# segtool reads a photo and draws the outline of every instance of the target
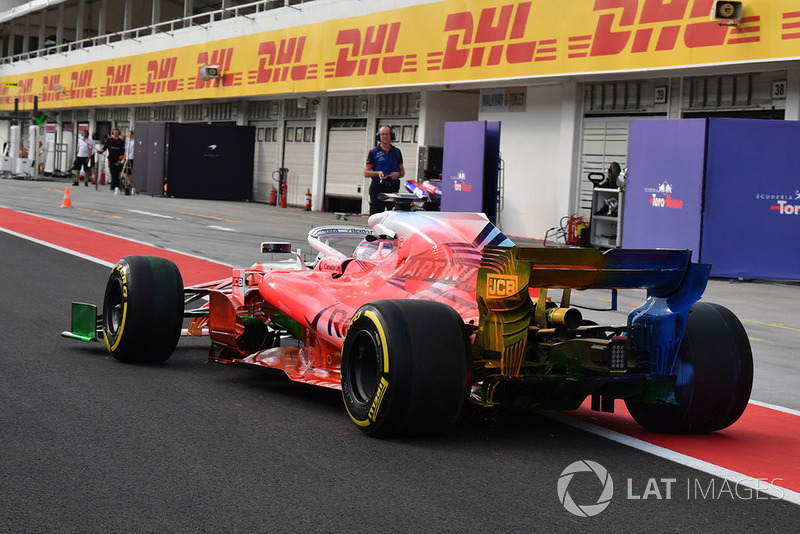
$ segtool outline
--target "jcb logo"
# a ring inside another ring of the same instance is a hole
[[[518,290],[518,276],[504,275],[488,274],[487,279],[487,297],[506,297],[515,294]]]

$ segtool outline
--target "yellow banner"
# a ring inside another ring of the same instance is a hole
[[[380,13],[237,37],[146,54],[0,78],[0,110],[13,109],[16,98],[22,110],[31,108],[35,94],[42,109],[95,106],[128,105],[185,100],[318,92],[351,88],[412,85],[614,71],[623,71],[794,58],[800,57],[800,4],[795,0],[745,0],[742,19],[734,26],[711,20],[712,0],[540,0],[487,2],[478,0],[452,0]],[[219,65],[222,77],[203,81],[198,70],[204,65]]]

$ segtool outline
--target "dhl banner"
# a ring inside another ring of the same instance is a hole
[[[12,109],[17,98],[22,109],[30,109],[35,94],[42,109],[114,105],[130,105],[169,101],[312,93],[368,87],[415,85],[469,81],[649,69],[795,58],[800,57],[800,3],[795,0],[745,0],[742,20],[734,26],[711,20],[713,0],[553,0],[451,0],[378,13],[241,36],[112,60],[89,62],[63,68],[0,76],[0,110]],[[199,67],[219,64],[223,78],[204,81],[199,75]]]

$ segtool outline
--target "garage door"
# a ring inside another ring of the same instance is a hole
[[[316,131],[313,121],[287,121],[285,128],[284,159],[284,165],[288,170],[288,204],[294,206],[304,206],[306,192],[311,188],[313,173],[313,161]]]
[[[273,179],[273,175],[279,166],[279,144],[278,125],[276,121],[251,121],[250,125],[256,127],[256,136],[254,156],[254,172],[253,199],[257,202],[268,202],[271,189],[276,183]]]
[[[354,120],[337,122],[331,121],[328,134],[328,148],[326,170],[325,197],[329,197],[361,200],[364,183],[363,172],[368,148],[365,145],[367,136],[366,127],[366,120]]]

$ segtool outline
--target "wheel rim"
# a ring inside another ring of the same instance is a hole
[[[122,321],[123,307],[122,288],[119,280],[115,280],[109,290],[104,320],[104,323],[110,335],[114,335],[118,332]]]
[[[366,331],[361,331],[355,337],[352,349],[352,364],[348,368],[349,380],[353,388],[353,394],[357,402],[365,404],[371,401],[377,389],[380,371],[379,358],[379,346],[374,336]]]

